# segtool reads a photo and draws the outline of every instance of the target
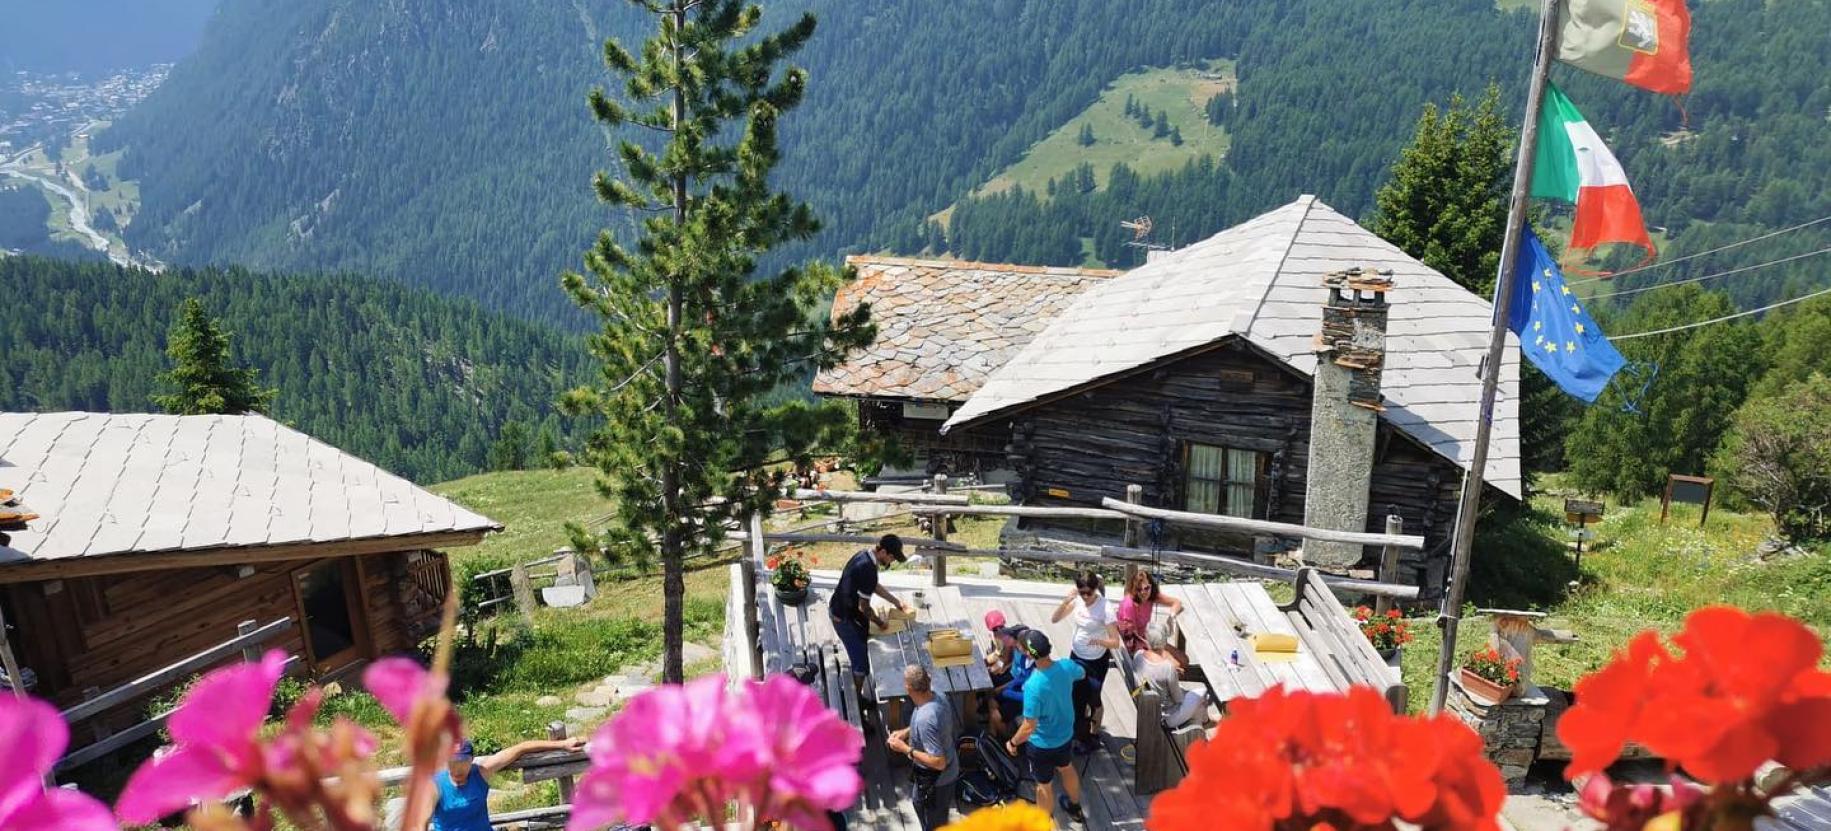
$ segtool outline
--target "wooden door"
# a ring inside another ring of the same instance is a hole
[[[307,659],[316,674],[331,672],[370,655],[370,646],[359,577],[352,557],[321,561],[295,571],[293,577]]]

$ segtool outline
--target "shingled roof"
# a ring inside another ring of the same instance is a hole
[[[1466,470],[1471,461],[1480,386],[1477,369],[1485,353],[1492,316],[1491,305],[1309,195],[1096,286],[1079,297],[980,387],[943,427],[944,431],[1092,386],[1208,347],[1224,338],[1239,337],[1307,376],[1315,370],[1312,349],[1326,295],[1323,274],[1360,265],[1393,272],[1384,381],[1385,421]],[[1516,498],[1520,495],[1517,343],[1509,336],[1485,480]]]
[[[0,569],[13,564],[158,552],[178,552],[500,530],[499,525],[361,459],[262,416],[64,413],[0,413],[0,489],[13,489],[42,516],[12,535],[11,549],[0,549]]]
[[[1117,275],[1118,271],[988,264],[974,262],[855,256],[846,261],[857,270],[857,280],[841,289],[835,300],[834,315],[846,313],[861,303],[869,303],[879,332],[874,343],[840,365],[816,374],[813,391],[828,395],[958,402],[967,400],[993,371],[1010,359],[1087,287]]]

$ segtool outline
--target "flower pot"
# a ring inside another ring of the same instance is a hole
[[[1378,650],[1378,653],[1388,667],[1397,670],[1401,668],[1401,650],[1397,647],[1385,650]]]
[[[805,587],[793,589],[786,589],[778,587],[774,589],[775,597],[783,604],[789,606],[801,606],[806,602],[809,590]]]
[[[1462,686],[1471,696],[1489,704],[1498,704],[1512,697],[1513,690],[1511,686],[1494,682],[1484,678],[1468,669],[1460,669],[1460,681]]]

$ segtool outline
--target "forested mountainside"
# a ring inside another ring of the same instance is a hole
[[[0,0],[0,71],[24,70],[47,73],[75,72],[93,74],[178,60],[196,46],[206,21],[219,0]]]
[[[542,429],[561,435],[550,402],[583,376],[581,345],[542,326],[486,310],[472,301],[448,298],[386,282],[355,278],[269,275],[238,269],[179,269],[159,275],[105,264],[78,264],[31,257],[0,257],[0,285],[6,286],[8,312],[0,323],[0,410],[151,412],[159,374],[169,368],[165,338],[183,300],[195,296],[232,333],[235,360],[259,370],[259,384],[279,390],[269,415],[419,482],[441,481],[483,470],[504,426],[527,443]]]
[[[1185,243],[1310,191],[1347,213],[1363,215],[1423,104],[1500,83],[1515,113],[1533,40],[1531,15],[1497,11],[1489,0],[1393,0],[1377,7],[1317,0],[1137,0],[976,0],[860,4],[826,0],[782,0],[765,5],[775,22],[811,9],[822,27],[798,62],[812,73],[806,104],[784,121],[781,183],[814,206],[828,228],[819,239],[782,256],[947,249],[983,260],[1079,262],[1088,242],[1098,260],[1129,266],[1118,220],[1149,213],[1163,238]],[[624,221],[594,202],[588,176],[612,160],[582,101],[587,90],[609,79],[596,58],[603,35],[636,38],[647,22],[623,0],[437,2],[433,0],[238,0],[214,19],[199,49],[152,98],[100,138],[101,151],[127,147],[122,175],[140,179],[144,205],[127,238],[161,258],[181,263],[232,262],[277,269],[354,269],[466,296],[530,317],[577,321],[554,282],[599,227]],[[1673,229],[1675,253],[1823,214],[1826,197],[1826,0],[1713,0],[1696,9],[1697,92],[1680,108],[1674,101],[1560,69],[1558,75],[1628,166],[1653,222]],[[1197,160],[1182,171],[1149,178],[1120,175],[1098,192],[1018,193],[961,201],[1130,71],[1217,58],[1235,59],[1239,89],[1223,125],[1232,138],[1226,159]],[[959,202],[947,240],[927,217]]]

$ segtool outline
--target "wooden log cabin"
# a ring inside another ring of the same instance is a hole
[[[1121,272],[1105,270],[988,264],[961,261],[855,256],[846,259],[857,275],[835,297],[834,315],[842,315],[861,304],[869,304],[879,335],[870,349],[853,354],[847,362],[819,372],[812,383],[816,394],[856,400],[862,427],[876,434],[896,439],[914,457],[909,469],[888,472],[959,477],[971,474],[986,482],[1010,479],[1007,425],[943,435],[938,429],[996,369],[1016,354],[1082,291]]]
[[[1482,360],[1492,306],[1309,195],[1194,245],[1157,256],[1143,266],[1088,286],[985,378],[939,429],[944,440],[1001,443],[1014,476],[1013,497],[1026,506],[1097,506],[1103,498],[1125,499],[1128,484],[1138,484],[1147,505],[1356,530],[1383,531],[1388,513],[1402,517],[1405,532],[1424,535],[1427,548],[1406,558],[1400,577],[1434,591],[1442,585],[1463,473],[1471,457]],[[1486,478],[1493,496],[1520,497],[1517,349],[1507,351]],[[1122,530],[1115,525],[1027,520],[1007,542],[1110,543]],[[1278,542],[1163,531],[1144,545],[1262,555]],[[1369,567],[1378,551],[1328,552],[1306,549],[1308,562],[1342,568]],[[1325,277],[1355,270],[1383,284],[1325,287]],[[1344,330],[1322,338],[1326,306]],[[918,349],[947,355],[945,344]],[[880,389],[874,395],[894,402],[894,393]]]
[[[189,416],[78,413],[4,414],[0,414],[0,489],[14,490],[39,516],[0,544],[0,608],[11,627],[10,640],[34,694],[67,706],[237,636],[238,622],[292,619],[297,623],[266,645],[299,656],[304,671],[315,677],[343,676],[373,657],[412,649],[438,626],[440,606],[451,580],[443,548],[471,545],[501,526],[356,457],[262,416]]]

